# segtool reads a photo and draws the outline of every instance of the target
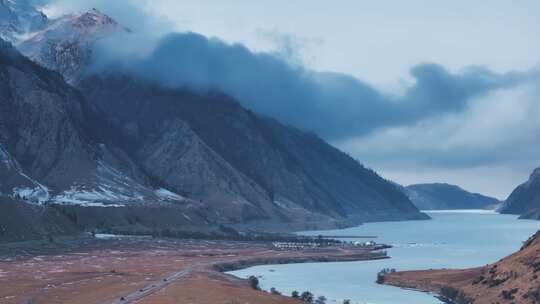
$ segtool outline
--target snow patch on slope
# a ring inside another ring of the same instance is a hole
[[[98,187],[98,189],[91,189],[85,190],[84,187],[79,188],[77,187],[72,187],[69,191],[65,191],[61,194],[56,196],[53,200],[54,202],[62,204],[68,204],[84,206],[91,207],[108,207],[106,206],[115,207],[121,207],[125,205],[113,204],[106,204],[106,202],[113,202],[130,200],[132,198],[111,191],[102,187]]]
[[[17,200],[35,204],[44,204],[49,203],[65,205],[76,205],[86,207],[123,207],[131,203],[141,203],[146,200],[155,201],[182,201],[186,199],[178,194],[163,188],[154,190],[147,188],[101,159],[97,164],[95,175],[88,180],[76,181],[68,190],[64,189],[54,193],[48,188],[24,173],[20,165],[0,143],[0,194],[5,195]]]
[[[102,161],[99,161],[97,171],[97,184],[92,187],[84,185],[78,185],[72,186],[70,190],[65,191],[53,198],[54,203],[77,205],[87,207],[124,207],[125,203],[144,200],[144,195],[140,192],[144,191],[144,187],[140,185],[114,168]]]
[[[170,191],[164,188],[161,188],[154,191],[154,192],[158,197],[159,199],[164,200],[180,201],[184,201],[185,199],[184,197],[180,195]]]
[[[22,200],[27,202],[32,203],[42,204],[46,202],[50,199],[49,190],[44,186],[38,183],[37,182],[37,187],[32,188],[28,187],[14,187],[11,197],[18,200]]]

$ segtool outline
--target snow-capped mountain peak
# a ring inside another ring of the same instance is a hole
[[[66,15],[55,20],[46,28],[36,35],[36,37],[26,42],[27,43],[34,42],[39,40],[48,39],[77,40],[84,41],[94,41],[104,37],[111,33],[123,31],[129,32],[129,30],[121,26],[112,18],[96,9],[81,13]]]
[[[73,26],[83,29],[99,28],[100,29],[106,28],[110,28],[114,30],[117,30],[119,26],[117,22],[113,19],[94,8],[94,9],[75,16],[72,20]]]
[[[116,33],[129,33],[130,30],[118,24],[115,20],[96,9],[85,12],[76,14],[65,15],[53,21],[44,29],[36,33],[31,38],[19,44],[18,49],[29,58],[47,68],[61,73],[68,82],[73,84],[77,82],[83,69],[90,64],[92,57],[92,50],[95,42]]]

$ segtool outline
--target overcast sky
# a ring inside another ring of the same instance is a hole
[[[346,97],[324,87],[299,94],[310,96],[323,92],[330,99],[339,97],[353,104],[355,98],[362,99],[357,105],[340,108],[327,106],[328,100],[313,98],[314,107],[326,112],[318,113],[309,109],[309,100],[304,101],[302,109],[316,120],[325,115],[332,115],[339,124],[328,118],[328,127],[311,125],[287,114],[289,108],[282,106],[269,109],[258,104],[247,104],[264,113],[315,131],[385,177],[404,184],[423,182],[447,182],[457,184],[469,190],[491,195],[504,199],[516,185],[524,181],[535,167],[540,166],[540,85],[538,75],[540,44],[540,1],[467,1],[463,0],[445,1],[412,0],[408,1],[362,1],[354,0],[330,1],[298,0],[247,1],[177,0],[127,1],[80,1],[79,6],[96,6],[138,30],[177,32],[193,31],[208,37],[216,37],[227,43],[240,43],[253,52],[268,52],[295,66],[311,71],[340,73],[338,89],[345,88]],[[171,42],[199,46],[209,42],[193,37],[178,37],[160,48],[172,52],[182,51]],[[134,4],[140,11],[133,15],[121,7],[128,3]],[[309,74],[317,83],[328,74]],[[251,97],[231,88],[231,94],[247,98]],[[382,118],[380,123],[370,121],[370,117]],[[225,60],[236,55],[226,51]],[[356,79],[342,81],[347,74]],[[56,1],[65,5],[76,1]],[[141,11],[145,15],[146,21],[141,23]],[[228,89],[237,84],[226,83]],[[227,47],[221,44],[216,52]],[[259,66],[258,59],[249,57]],[[250,65],[245,71],[253,71]]]

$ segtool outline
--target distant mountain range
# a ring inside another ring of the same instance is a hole
[[[510,214],[516,214],[521,215],[522,218],[531,219],[540,219],[540,168],[536,168],[530,176],[528,181],[518,186],[510,195],[499,210],[501,213]]]
[[[367,221],[427,219],[396,186],[314,135],[285,125],[247,110],[230,97],[218,92],[201,93],[188,89],[171,89],[122,74],[84,76],[82,72],[90,62],[94,42],[114,32],[127,30],[98,10],[51,20],[23,40],[17,33],[25,29],[14,29],[12,34],[1,33],[2,37],[15,40],[18,50],[5,41],[0,42],[0,202],[5,212],[0,213],[0,240],[31,239],[50,233],[58,234],[84,230],[148,232],[168,230],[209,231],[226,225],[240,229],[286,230],[342,227]],[[15,213],[20,220],[12,220]]]
[[[498,199],[476,193],[469,192],[457,186],[444,183],[430,183],[428,184],[418,184],[402,187],[404,192],[418,209],[423,210],[437,210],[460,209],[494,209],[501,203]]]

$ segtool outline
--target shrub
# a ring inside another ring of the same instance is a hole
[[[394,273],[397,271],[393,268],[385,268],[378,272],[377,277],[377,283],[380,284],[384,283],[386,274]]]
[[[259,282],[258,278],[254,276],[250,276],[248,279],[249,284],[251,287],[252,288],[256,290],[260,290]]]
[[[300,296],[300,300],[304,302],[305,303],[313,303],[314,296],[311,292],[307,291],[304,291]]]

